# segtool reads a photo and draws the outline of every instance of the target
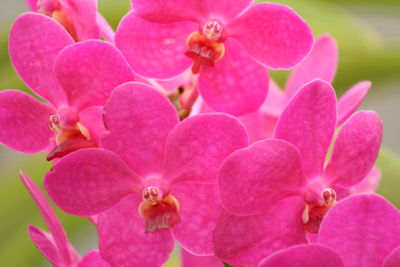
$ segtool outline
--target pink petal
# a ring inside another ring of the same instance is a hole
[[[172,230],[172,234],[182,247],[197,255],[213,255],[212,233],[216,225],[217,219],[220,213],[221,209],[217,188],[215,184],[180,183],[173,185],[171,193],[178,201],[180,205],[179,212],[181,220]]]
[[[293,10],[284,5],[269,3],[259,3],[254,5],[243,14],[227,25],[227,32],[229,36],[238,40],[243,44],[250,55],[270,68],[277,69],[287,69],[293,67],[300,62],[307,56],[311,49],[313,44],[313,36],[310,28]]]
[[[84,109],[79,112],[79,122],[86,127],[89,131],[91,136],[96,142],[98,145],[100,142],[100,138],[101,138],[106,135],[107,131],[105,127],[103,119],[104,111],[103,107],[101,106],[91,106],[89,107]]]
[[[134,81],[134,76],[132,71],[121,53],[115,47],[108,43],[96,40],[88,40],[88,41],[77,43],[66,48],[60,53],[55,62],[55,70],[57,77],[67,94],[69,103],[79,110],[92,105],[104,105],[106,101],[109,97],[112,90],[117,86],[125,82]]]
[[[194,255],[185,250],[185,249],[181,248],[180,252],[181,254],[181,266],[184,267],[224,267],[224,265],[220,259],[215,256],[200,256]]]
[[[35,227],[29,224],[28,228],[29,236],[32,241],[38,248],[42,254],[44,256],[55,266],[59,266],[63,264],[62,259],[59,259],[59,256],[58,251],[55,245],[51,235],[47,233],[42,230]]]
[[[357,109],[364,99],[368,92],[371,86],[371,82],[367,81],[363,81],[358,83],[349,89],[344,95],[339,98],[338,103],[338,125],[342,124],[345,121],[350,117],[353,112]]]
[[[97,214],[110,208],[116,204],[120,199],[129,194],[134,190],[140,190],[141,186],[140,178],[113,152],[101,149],[93,148],[95,149],[82,149],[76,152],[71,153],[57,162],[51,171],[47,173],[44,183],[46,190],[51,198],[61,209],[72,214],[80,216],[88,216]]]
[[[99,244],[101,256],[113,266],[161,266],[168,258],[170,252],[172,251],[174,244],[169,230],[163,230],[151,233],[145,233],[145,220],[140,217],[138,211],[139,204],[142,200],[140,194],[132,194],[125,198],[113,208],[106,212],[99,215],[99,222],[98,226],[99,236]]]
[[[179,121],[178,116],[174,108],[167,98],[147,85],[139,83],[127,83],[118,87],[114,90],[110,99],[105,107],[105,124],[110,133],[102,141],[104,147],[117,153],[127,162],[134,171],[143,176],[160,172],[164,159],[164,152],[166,140],[169,133],[172,129]]]
[[[186,20],[189,20],[197,22],[202,22],[208,18],[208,13],[207,4],[206,0],[172,0],[168,1],[158,0],[131,0],[131,4],[132,8],[139,16],[151,21],[161,23],[168,23]]]
[[[283,249],[289,246],[299,244],[307,242],[306,241],[301,220],[301,214],[304,207],[304,200],[300,197],[295,197],[286,199],[276,204],[268,213],[255,216],[236,216],[223,211],[220,217],[213,235],[213,239],[215,247],[215,254],[226,262],[234,266],[252,265],[257,265],[261,260],[277,250]]]
[[[367,266],[372,267],[381,265],[388,254],[400,244],[400,212],[391,204],[383,198],[378,195],[372,194],[359,194],[341,201],[328,212],[321,224],[319,234],[319,243],[326,245],[332,248],[342,257],[345,266]]]
[[[23,183],[31,195],[34,201],[51,233],[53,240],[54,245],[57,253],[58,262],[64,264],[68,265],[72,263],[71,261],[70,254],[69,243],[63,228],[61,224],[53,210],[49,204],[47,200],[40,190],[34,182],[24,174],[20,171],[20,176]]]
[[[250,5],[255,1],[251,0],[216,0],[218,1],[212,0],[207,0],[207,4],[211,17],[215,17],[222,21],[224,23],[228,23],[233,19],[250,7]]]
[[[63,89],[59,84],[54,75],[53,64],[58,53],[66,46],[73,43],[72,39],[66,31],[55,21],[43,15],[35,13],[26,13],[19,16],[15,22],[10,32],[9,49],[11,60],[15,69],[21,78],[29,87],[33,91],[50,102],[57,107],[62,104],[66,104],[66,95]]]
[[[303,86],[290,101],[277,123],[275,131],[275,137],[292,143],[298,147],[302,157],[302,163],[304,174],[308,177],[312,177],[320,175],[324,162],[325,157],[333,136],[336,125],[336,102],[335,91],[329,83],[317,79]]]
[[[391,252],[386,258],[383,263],[382,267],[398,267],[400,262],[400,246],[399,246]]]
[[[269,77],[268,73],[265,68],[251,59],[240,44],[236,40],[229,39],[224,42],[225,48],[225,55],[221,60],[216,62],[214,67],[204,67],[199,78],[199,87],[200,93],[206,103],[215,111],[220,111],[232,114],[236,116],[242,115],[257,110],[265,100],[268,91]]]
[[[283,92],[273,80],[270,80],[270,82],[268,94],[266,99],[261,107],[261,111],[267,114],[275,117],[279,117],[284,109],[286,105],[285,100],[285,96]]]
[[[276,202],[288,197],[301,194],[305,179],[301,171],[301,158],[299,153],[295,146],[284,141],[273,139],[266,140],[257,142],[247,148],[239,150],[231,154],[224,162],[220,170],[218,180],[219,189],[222,203],[225,209],[230,213],[245,216],[265,213]]]
[[[90,39],[98,39],[100,36],[100,29],[97,23],[97,0],[60,0],[61,5],[64,12],[67,13],[73,24],[79,41]]]
[[[343,262],[339,255],[331,249],[322,245],[314,244],[308,245],[302,245],[294,246],[276,253],[263,260],[258,267],[280,267],[295,266],[318,267],[322,266],[327,267],[343,267]]]
[[[378,115],[373,111],[359,111],[353,115],[344,125],[337,136],[331,157],[323,175],[330,182],[342,187],[349,187],[358,183],[366,176],[373,166],[379,153],[382,137],[382,122]]]
[[[225,158],[234,151],[240,148],[247,146],[247,135],[243,126],[233,117],[223,114],[210,113],[191,117],[184,120],[175,128],[172,131],[168,137],[166,148],[165,158],[164,177],[170,181],[170,183],[177,182],[192,182],[211,183],[216,184],[217,180],[218,170]]]
[[[239,117],[240,122],[243,123],[247,131],[249,138],[250,143],[252,143],[255,141],[260,140],[265,138],[264,133],[263,135],[264,130],[264,126],[263,121],[264,123],[264,118],[263,114],[259,111],[255,111]]]
[[[98,24],[100,28],[101,36],[107,41],[111,43],[115,43],[114,42],[115,33],[113,29],[109,24],[105,18],[99,13],[97,13],[97,24]]]
[[[28,6],[30,10],[31,11],[36,12],[37,10],[37,4],[38,0],[25,0],[25,1]]]
[[[0,92],[0,143],[1,143],[15,150],[26,153],[35,153],[46,150],[46,148],[50,145],[50,141],[54,134],[49,127],[49,117],[56,112],[54,110],[50,105],[40,102],[31,96],[21,91],[15,90],[5,90]]]
[[[179,74],[186,70],[192,64],[192,60],[184,54],[186,50],[186,40],[189,34],[197,30],[197,24],[190,22],[182,22],[166,24],[160,24],[147,21],[137,16],[133,10],[123,18],[118,27],[115,37],[116,46],[120,49],[135,72],[144,77],[163,79],[170,78]]]
[[[336,41],[328,34],[324,34],[318,38],[310,54],[291,74],[285,87],[285,96],[287,101],[305,84],[317,78],[324,80],[332,84],[337,69],[338,61],[338,49]]]
[[[78,267],[108,267],[110,266],[101,256],[98,250],[90,250],[85,256],[79,263],[77,266]]]

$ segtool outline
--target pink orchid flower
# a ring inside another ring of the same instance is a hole
[[[207,104],[216,111],[222,111],[236,115],[241,115],[256,110],[262,103],[267,95],[269,79],[265,66],[274,69],[287,69],[295,66],[309,53],[313,44],[313,36],[310,28],[294,11],[283,5],[268,3],[253,4],[253,0],[171,0],[167,1],[131,0],[133,10],[123,18],[116,32],[115,43],[124,54],[136,73],[147,78],[164,79],[172,78],[191,67],[194,74],[200,73],[198,89]]]
[[[224,265],[222,261],[217,257],[212,255],[213,256],[196,256],[185,250],[185,249],[181,248],[180,252],[181,260],[181,266],[184,267],[224,267]]]
[[[102,107],[109,96],[112,89],[122,83],[134,80],[134,74],[120,52],[111,45],[103,41],[91,40],[79,43],[74,43],[70,36],[55,22],[51,19],[36,13],[27,13],[19,16],[11,30],[9,45],[11,59],[18,74],[31,90],[39,96],[45,99],[49,103],[44,103],[25,93],[17,90],[0,91],[0,143],[4,144],[17,151],[27,153],[36,153],[42,151],[49,151],[48,160],[62,156],[79,148],[97,146],[99,137],[104,134],[104,128],[102,120]]]
[[[179,123],[177,112],[167,98],[147,85],[139,83],[127,83],[115,88],[106,106],[104,118],[109,134],[102,139],[102,145],[105,149],[83,149],[68,155],[57,162],[45,178],[45,187],[50,196],[60,208],[69,213],[81,216],[98,215],[99,244],[101,256],[114,266],[158,266],[167,260],[169,254],[173,248],[173,236],[186,249],[198,255],[211,255],[213,251],[211,236],[221,209],[217,188],[217,177],[218,169],[223,160],[232,152],[247,145],[247,135],[242,125],[234,118],[225,114],[208,114],[191,117]]]
[[[382,123],[378,115],[372,111],[360,111],[352,115],[338,133],[329,162],[324,166],[325,157],[332,140],[336,125],[336,99],[334,90],[328,83],[321,80],[315,80],[305,85],[291,100],[278,122],[275,134],[276,139],[268,139],[256,142],[249,147],[232,153],[224,162],[220,170],[218,183],[222,203],[226,211],[222,213],[214,233],[215,254],[233,265],[256,264],[264,257],[275,251],[289,246],[306,242],[306,232],[316,233],[324,215],[338,201],[334,187],[350,188],[363,180],[373,166],[378,154],[382,136]]]
[[[311,52],[300,65],[293,70],[290,75],[283,91],[273,82],[271,81],[268,95],[261,108],[257,111],[241,117],[240,119],[245,125],[248,131],[251,142],[265,138],[272,137],[277,121],[293,95],[305,84],[315,79],[319,78],[332,83],[337,69],[338,61],[338,49],[336,41],[329,34],[324,34],[318,38]],[[362,102],[367,94],[371,86],[370,81],[362,81],[352,86],[338,101],[338,114],[337,123],[339,127],[358,107]]]
[[[45,197],[36,185],[31,179],[21,172],[20,176],[23,183],[31,195],[51,233],[48,233],[31,225],[28,228],[29,234],[34,244],[38,247],[40,251],[54,266],[61,267],[89,267],[93,266],[106,267],[110,265],[104,261],[97,250],[91,250],[82,258],[80,256],[69,242],[64,230],[58,218]]]
[[[29,8],[33,12],[37,12],[52,18],[62,25],[75,41],[81,41],[89,39],[99,39],[101,35],[107,40],[113,42],[114,36],[114,32],[102,15],[97,10],[97,0],[25,0]]]
[[[378,195],[372,194],[361,194],[347,198],[336,205],[327,213],[326,217],[322,223],[318,237],[318,244],[302,245],[295,246],[275,253],[266,258],[260,263],[259,267],[309,266],[310,267],[325,266],[334,267],[351,267],[355,266],[364,267],[394,267],[399,266],[400,260],[400,211],[390,203]]]

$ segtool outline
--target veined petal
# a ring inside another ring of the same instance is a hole
[[[300,17],[291,9],[284,5],[269,3],[258,3],[249,8],[246,12],[227,25],[227,35],[240,41],[252,57],[272,69],[287,69],[293,67],[302,61],[310,52],[314,41],[312,33],[310,28],[301,17]]]
[[[33,97],[21,91],[15,90],[5,90],[0,92],[0,143],[1,143],[15,150],[26,153],[35,153],[43,151],[49,147],[51,139],[54,134],[49,127],[49,117],[56,112],[50,105],[40,102]]]
[[[224,265],[222,262],[218,257],[214,256],[200,256],[194,255],[182,248],[181,248],[180,252],[181,258],[181,263],[182,267],[206,267],[204,266],[211,267],[224,267]]]
[[[255,0],[216,0],[218,1],[212,0],[206,0],[207,4],[210,15],[210,17],[216,19],[220,20],[224,23],[228,23],[247,9],[254,1]]]
[[[44,182],[46,190],[51,198],[60,208],[69,213],[80,216],[89,216],[98,214],[112,207],[124,197],[132,193],[141,189],[141,178],[136,174],[113,152],[96,148],[91,149],[81,149],[66,156],[61,159],[56,163],[51,171],[47,173]]]

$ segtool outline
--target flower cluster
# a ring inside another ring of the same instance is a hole
[[[41,212],[51,233],[29,225],[29,236],[45,257],[55,266],[160,266],[167,261],[176,241],[182,247],[182,265],[187,266],[223,266],[223,262],[235,266],[397,266],[400,262],[400,211],[374,192],[380,181],[380,171],[374,166],[382,140],[382,122],[375,111],[356,111],[371,86],[369,81],[359,82],[338,100],[332,85],[338,62],[338,48],[333,38],[326,34],[315,41],[310,28],[293,10],[284,5],[269,3],[255,3],[251,0],[131,0],[132,9],[121,21],[115,33],[98,11],[96,0],[26,0],[32,12],[19,15],[11,30],[9,45],[11,60],[19,76],[39,99],[17,90],[0,91],[0,143],[22,153],[45,152],[54,165],[44,177],[44,188],[56,205],[68,213],[89,218],[98,230],[99,247],[81,257],[69,242],[61,224],[38,187],[22,172],[21,178]],[[269,77],[267,69],[294,69],[283,91]]]

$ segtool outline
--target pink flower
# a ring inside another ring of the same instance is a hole
[[[114,36],[114,32],[107,22],[97,10],[97,0],[25,0],[31,11],[43,14],[52,18],[62,25],[66,31],[70,34],[75,41],[81,41],[89,39],[99,39],[101,35],[107,40],[113,41]]]
[[[26,153],[34,153],[42,151],[49,151],[48,160],[59,157],[80,148],[97,146],[99,137],[104,133],[101,108],[109,96],[112,89],[121,83],[134,80],[134,74],[119,51],[109,44],[101,41],[91,40],[75,44],[69,35],[53,20],[42,15],[33,13],[27,13],[20,16],[11,29],[9,45],[11,59],[16,70],[21,78],[34,93],[48,101],[44,103],[23,92],[15,90],[7,90],[0,92],[0,143],[4,144],[15,150]]]
[[[185,250],[185,249],[181,248],[180,252],[181,260],[181,266],[184,267],[224,267],[223,263],[220,259],[215,256],[196,256]]]
[[[102,141],[102,145],[105,149],[83,149],[68,155],[56,163],[45,179],[45,187],[52,199],[65,211],[76,215],[87,216],[98,214],[99,247],[103,258],[115,266],[159,266],[166,260],[173,247],[173,236],[186,249],[199,255],[210,255],[213,251],[211,237],[219,213],[221,209],[216,185],[218,169],[223,160],[232,152],[247,145],[247,135],[242,125],[233,117],[223,114],[209,114],[191,117],[179,123],[178,116],[173,106],[163,95],[144,84],[136,83],[127,83],[115,88],[105,108],[105,123],[110,133]]]
[[[241,115],[256,110],[265,99],[268,89],[269,78],[264,66],[274,69],[288,69],[299,63],[309,52],[313,44],[313,38],[310,28],[294,11],[283,5],[268,3],[253,4],[252,0],[209,1],[205,0],[176,0],[162,1],[136,0],[131,2],[133,10],[124,17],[117,30],[115,42],[118,48],[122,51],[133,68],[139,75],[149,78],[166,79],[176,76],[192,66],[192,73],[200,73],[198,89],[201,95],[209,106],[217,111],[222,111],[236,115]]]
[[[378,115],[371,111],[360,111],[352,115],[338,133],[329,162],[324,166],[327,151],[331,143],[336,126],[336,100],[334,90],[328,83],[321,80],[315,80],[305,85],[292,99],[279,119],[275,133],[275,138],[256,142],[248,148],[236,151],[227,158],[221,167],[219,175],[219,189],[223,206],[227,211],[222,213],[214,233],[216,255],[234,265],[257,264],[262,258],[275,251],[293,245],[306,242],[305,232],[317,232],[324,215],[337,201],[335,187],[350,188],[362,181],[372,168],[378,154],[382,135],[382,123]]]
[[[31,225],[28,228],[29,234],[34,244],[38,247],[41,252],[54,266],[63,267],[85,267],[96,266],[105,267],[110,266],[101,257],[97,250],[91,250],[82,258],[76,251],[69,242],[62,226],[59,220],[44,196],[31,179],[21,172],[20,175],[21,179],[25,186],[27,188],[44,219],[50,231],[50,234],[44,231]]]
[[[318,244],[304,245],[295,246],[272,254],[261,262],[260,267],[306,266],[313,267],[321,266],[342,267],[362,266],[369,267],[393,267],[398,266],[400,259],[400,212],[390,203],[378,195],[372,194],[362,194],[353,196],[342,201],[335,206],[327,213],[326,217],[322,223],[318,237]]]

